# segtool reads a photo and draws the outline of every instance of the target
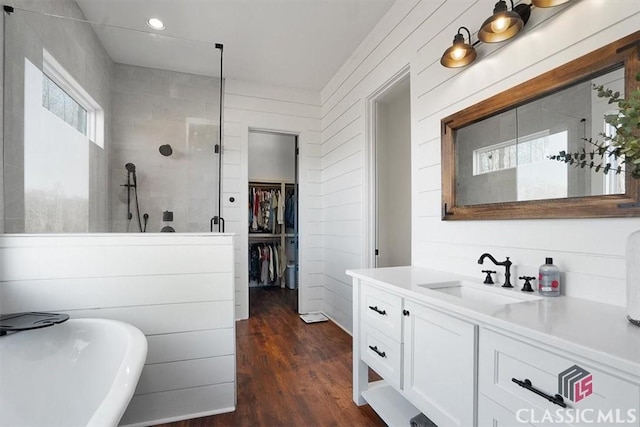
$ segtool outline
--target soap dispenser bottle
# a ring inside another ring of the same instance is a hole
[[[560,272],[557,266],[553,265],[553,258],[547,257],[544,264],[540,266],[539,271],[538,290],[540,295],[547,296],[560,296]]]

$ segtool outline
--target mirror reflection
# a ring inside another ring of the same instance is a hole
[[[573,152],[585,150],[587,153],[595,147],[588,140],[602,140],[601,133],[612,134],[604,120],[605,115],[616,113],[616,106],[596,96],[593,85],[602,85],[624,94],[624,69],[620,67],[599,76],[455,130],[456,206],[492,203],[526,201],[617,194],[625,194],[625,174],[595,172],[588,168],[576,167],[548,158],[562,151]]]
[[[38,2],[39,12],[16,9],[4,18],[4,183],[5,233],[17,233],[210,231],[210,219],[219,214],[220,158],[217,148],[220,143],[220,69],[221,53],[212,42],[179,39],[139,29],[129,29],[96,24],[90,21],[90,10],[81,9],[83,2],[64,8],[57,2]]]

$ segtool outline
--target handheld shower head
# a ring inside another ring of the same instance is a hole
[[[132,175],[133,181],[133,187],[135,187],[137,186],[136,167],[133,163],[127,163],[126,162],[125,167],[128,173],[128,175]]]

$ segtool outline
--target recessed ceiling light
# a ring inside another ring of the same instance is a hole
[[[149,27],[155,30],[164,30],[165,28],[164,23],[159,19],[155,18],[151,18],[146,21],[146,22]]]

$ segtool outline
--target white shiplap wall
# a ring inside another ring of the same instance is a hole
[[[402,0],[395,3],[389,11],[322,91],[322,175],[322,192],[324,251],[323,311],[348,330],[352,330],[351,285],[344,269],[368,267],[364,250],[367,218],[365,171],[366,99],[404,67],[409,65],[411,82],[412,182],[412,265],[479,276],[478,255],[489,251],[498,258],[510,256],[515,265],[515,275],[534,273],[547,255],[551,256],[564,273],[565,294],[624,306],[625,297],[624,241],[627,235],[640,226],[640,221],[633,219],[615,219],[441,222],[440,119],[638,30],[640,26],[640,2],[633,0],[584,0],[549,9],[534,9],[524,32],[510,42],[495,45],[479,44],[477,62],[462,70],[448,70],[439,64],[440,55],[450,45],[458,28],[464,25],[475,31],[491,12],[495,0],[443,1]]]
[[[318,311],[322,309],[322,281],[323,255],[322,246],[320,180],[321,170],[320,119],[320,102],[318,93],[295,89],[266,86],[255,83],[226,79],[225,84],[224,115],[223,195],[223,216],[226,221],[226,231],[236,233],[239,237],[235,239],[236,285],[236,319],[247,319],[249,312],[248,299],[248,134],[250,129],[267,130],[298,135],[299,153],[299,302],[299,313]],[[230,202],[230,197],[234,198],[235,202]]]
[[[28,311],[46,311],[67,313],[73,318],[93,317],[120,320],[134,325],[145,334],[148,342],[147,360],[133,397],[121,421],[121,425],[150,425],[233,411],[236,405],[233,236],[220,234],[152,233],[136,234],[105,233],[101,234],[17,234],[0,236],[0,314]]]

